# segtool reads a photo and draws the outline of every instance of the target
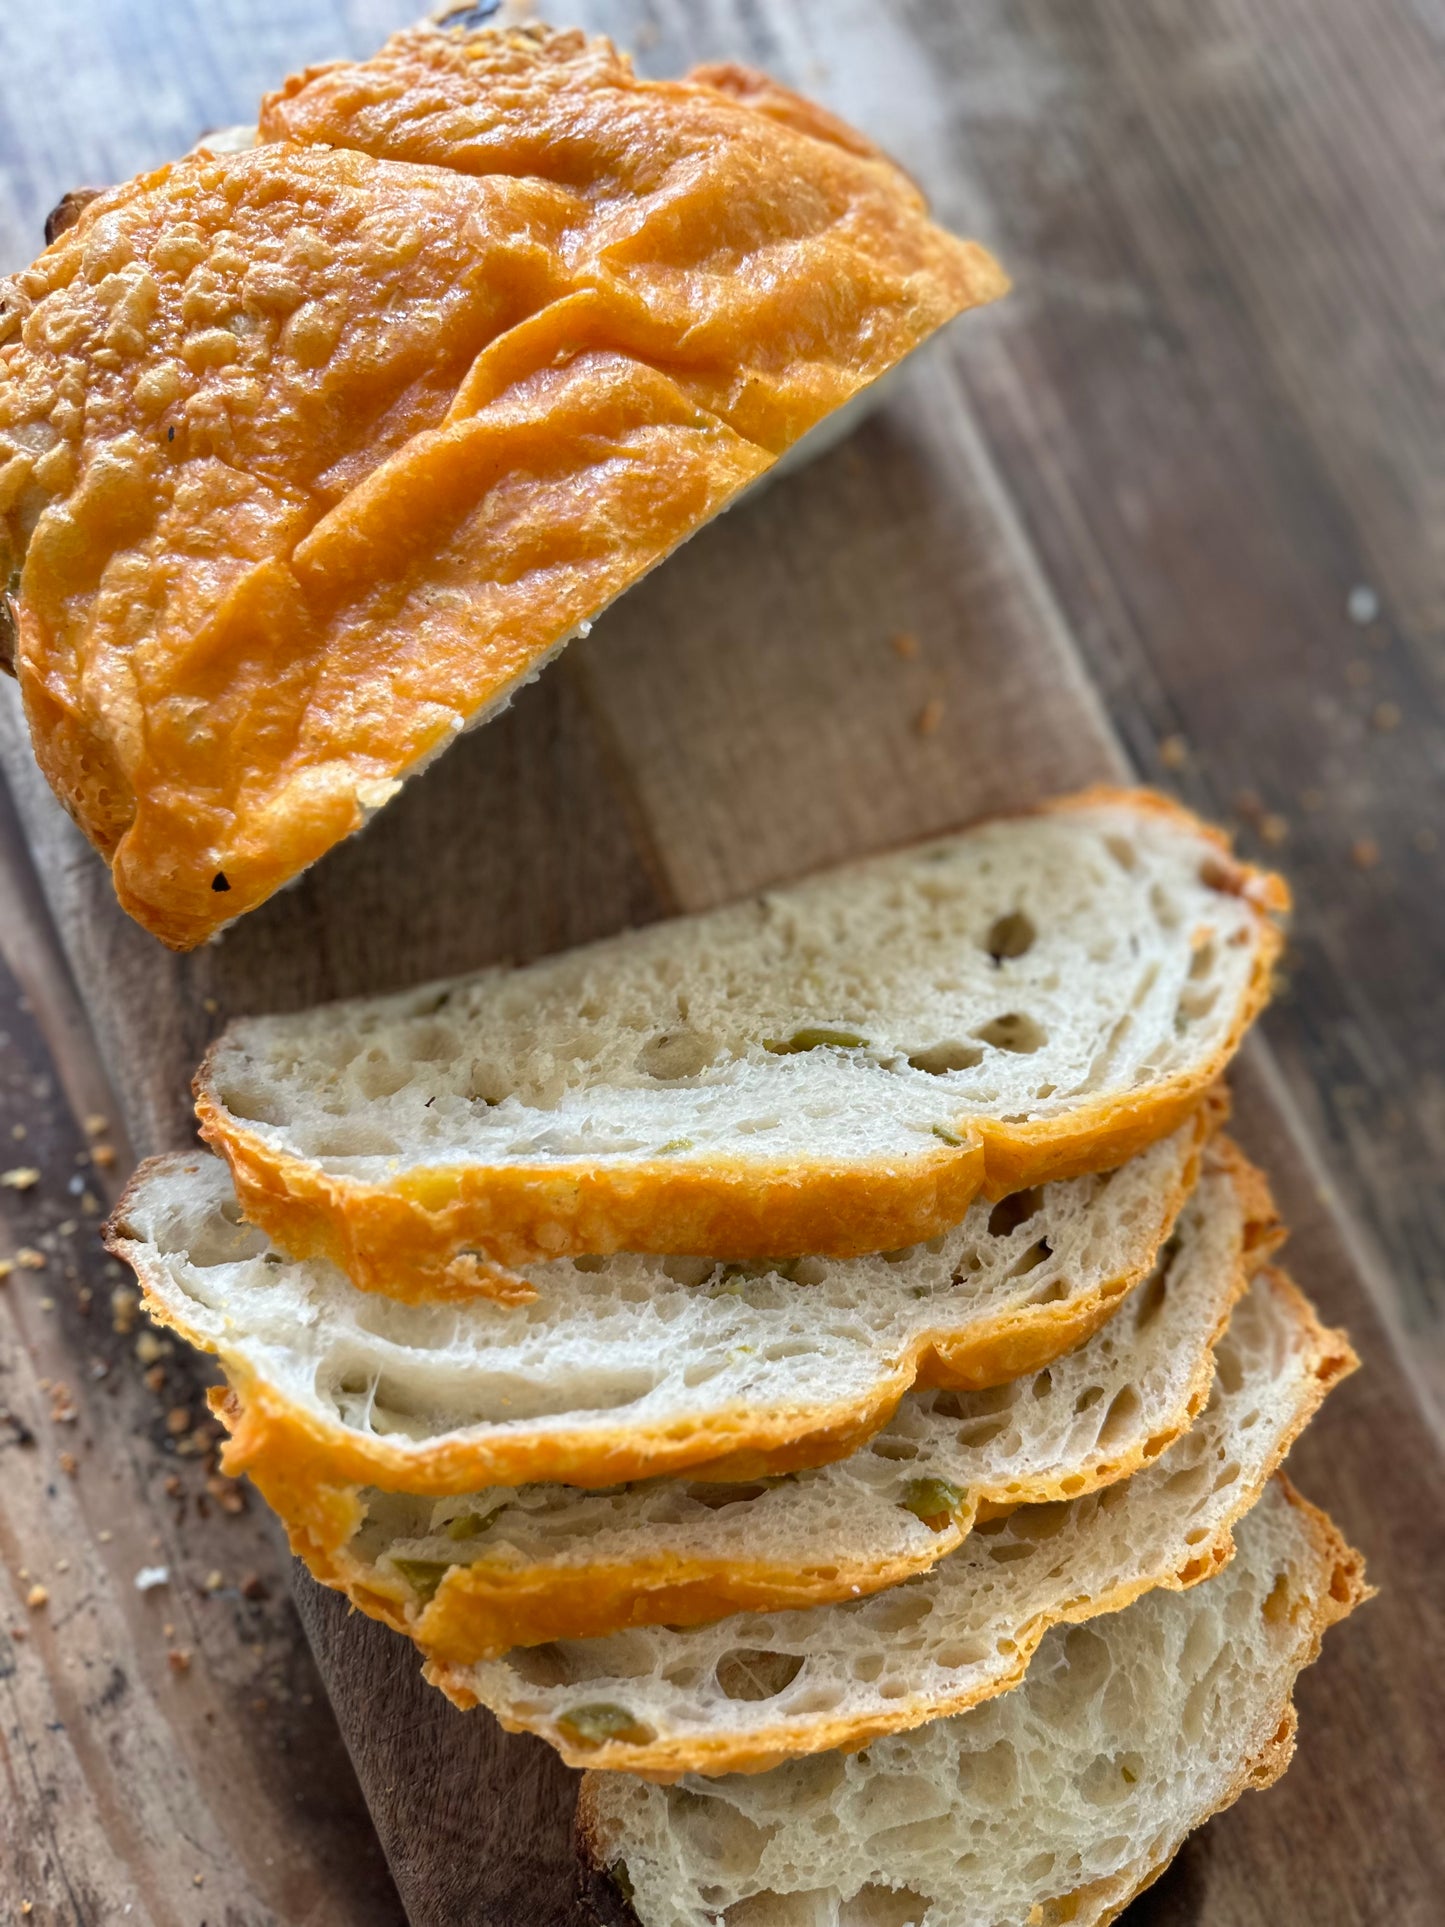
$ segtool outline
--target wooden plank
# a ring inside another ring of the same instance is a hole
[[[184,1084],[206,1035],[234,1009],[275,1007],[545,949],[1122,768],[1109,723],[1080,667],[1087,655],[1136,760],[1148,764],[1168,733],[1197,745],[1189,785],[1217,805],[1274,766],[1263,736],[1292,723],[1285,691],[1309,668],[1308,637],[1365,569],[1382,582],[1410,541],[1392,522],[1363,546],[1332,478],[1350,462],[1347,437],[1322,455],[1299,427],[1301,396],[1324,422],[1317,372],[1279,374],[1208,280],[1225,269],[1187,223],[1170,254],[1167,217],[1203,190],[1159,159],[1185,124],[1160,121],[1146,150],[1131,143],[1141,88],[1187,31],[1177,9],[1152,9],[1153,39],[1106,6],[1096,31],[1056,6],[947,12],[918,3],[886,18],[860,3],[684,6],[574,8],[673,72],[693,58],[745,53],[825,95],[898,149],[956,221],[1003,246],[1024,290],[996,314],[972,318],[879,421],[781,494],[735,511],[634,594],[500,723],[461,743],[357,842],[199,957],[169,959],[117,913],[101,872],[44,792],[2,704],[0,749],[57,922],[140,1148],[185,1141]],[[1258,1052],[1247,1076],[1246,1137],[1280,1176],[1302,1280],[1355,1329],[1368,1361],[1301,1448],[1301,1476],[1363,1543],[1387,1592],[1330,1647],[1303,1691],[1304,1748],[1284,1788],[1213,1826],[1143,1907],[1159,1922],[1424,1922],[1442,1876],[1430,1789],[1441,1784],[1439,1688],[1427,1663],[1439,1580],[1440,1461],[1295,1133],[1303,1080],[1288,1099]],[[566,1917],[571,1779],[545,1750],[453,1712],[421,1689],[407,1650],[307,1585],[298,1594],[340,1720],[413,1922],[549,1923]],[[341,49],[360,22],[278,7],[249,42],[232,11],[167,15],[227,58],[224,119],[283,28],[298,38],[265,80],[300,53]],[[1296,996],[1334,1022],[1327,994],[1364,939],[1323,857],[1305,879],[1342,932],[1336,952],[1306,941]],[[1404,1023],[1430,1011],[1423,974],[1377,931],[1386,958],[1368,988],[1371,1043],[1395,1021],[1384,967],[1395,966]],[[165,131],[150,110],[107,114],[115,151]],[[196,110],[210,80],[201,59],[160,119]],[[1417,798],[1418,750],[1401,737],[1400,796]],[[916,660],[890,648],[899,630],[919,636]],[[1284,1032],[1295,1076],[1316,1065]],[[1331,554],[1325,600],[1313,564]]]
[[[272,1522],[231,1482],[214,1478],[215,1438],[199,1439],[204,1375],[194,1359],[139,1328],[133,1290],[99,1248],[95,1226],[127,1159],[118,1117],[40,906],[26,899],[13,815],[0,789],[0,1166],[36,1171],[32,1187],[0,1193],[0,1412],[0,1916],[83,1927],[123,1917],[175,1927],[203,1920],[384,1927],[402,1915],[287,1590],[288,1561]],[[135,1579],[146,1568],[165,1572],[165,1582],[141,1593]],[[118,1128],[95,1129],[103,1107]]]
[[[1039,0],[928,35],[946,95],[965,103],[934,175],[959,211],[981,205],[1019,291],[962,366],[988,440],[1136,767],[1179,786],[1195,806],[1239,824],[1248,854],[1286,861],[1299,893],[1287,993],[1266,1024],[1301,1111],[1366,1239],[1369,1270],[1437,1403],[1445,1393],[1445,799],[1445,473],[1440,463],[1438,251],[1426,240],[1435,207],[1431,153],[1445,66],[1420,17],[1381,0],[1200,0],[1111,0],[1086,8]]]

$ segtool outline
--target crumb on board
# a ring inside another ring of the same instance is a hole
[[[39,1168],[27,1166],[19,1166],[0,1172],[0,1187],[8,1188],[20,1193],[26,1192],[36,1187],[42,1178]]]
[[[45,1269],[47,1262],[45,1254],[34,1247],[22,1246],[15,1253],[14,1264],[23,1269],[37,1271]]]
[[[1360,626],[1365,626],[1376,620],[1380,613],[1380,601],[1377,593],[1370,584],[1360,583],[1350,589],[1347,600],[1347,612],[1351,621]]]
[[[85,1118],[83,1127],[86,1135],[93,1138],[102,1136],[109,1130],[109,1120],[107,1116],[99,1112],[87,1114]]]
[[[33,1611],[41,1610],[48,1604],[50,1596],[48,1590],[43,1584],[37,1582],[31,1585],[26,1595],[25,1602],[28,1608]]]
[[[944,713],[944,703],[942,697],[936,695],[926,703],[916,719],[916,730],[922,736],[931,736],[937,732],[942,722]]]
[[[1368,835],[1356,838],[1351,847],[1351,861],[1359,870],[1370,870],[1377,866],[1380,860],[1380,849],[1376,840]]]
[[[1189,747],[1183,735],[1175,733],[1163,738],[1158,745],[1158,760],[1164,769],[1178,772],[1186,767],[1190,756]]]
[[[921,644],[916,634],[911,631],[900,630],[890,636],[889,645],[896,655],[905,660],[916,660],[921,652]]]

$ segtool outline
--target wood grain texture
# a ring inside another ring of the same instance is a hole
[[[328,1927],[393,1927],[403,1916],[288,1594],[289,1562],[273,1524],[234,1482],[218,1479],[198,1362],[145,1329],[131,1284],[99,1248],[95,1226],[128,1162],[119,1117],[41,906],[29,900],[8,800],[0,790],[0,1167],[35,1172],[32,1186],[0,1196],[0,1622],[0,1918],[79,1927],[130,1917],[171,1927],[293,1921]],[[165,1582],[142,1594],[135,1577],[147,1568],[164,1570]]]
[[[615,32],[655,72],[741,54],[820,94],[897,149],[954,223],[1000,248],[1021,286],[1008,304],[968,321],[918,366],[896,404],[813,470],[715,524],[622,604],[498,723],[459,744],[356,841],[204,953],[170,958],[118,913],[101,869],[39,783],[9,701],[0,699],[0,758],[103,1060],[139,1151],[186,1141],[188,1073],[223,1018],[543,951],[1128,768],[1159,769],[1161,740],[1183,737],[1189,761],[1168,773],[1204,808],[1289,819],[1282,853],[1304,897],[1292,994],[1243,1072],[1242,1136],[1278,1179],[1300,1281],[1353,1330],[1366,1362],[1299,1449],[1299,1480],[1364,1547],[1384,1595],[1337,1635],[1301,1690],[1302,1753],[1281,1788],[1209,1827],[1130,1918],[1176,1924],[1424,1927],[1441,1884],[1442,1695],[1429,1659],[1441,1632],[1441,1458],[1361,1279],[1436,1360],[1439,1178],[1442,902],[1416,835],[1437,793],[1441,746],[1424,489],[1429,463],[1418,235],[1425,56],[1381,3],[994,5],[598,1],[566,13]],[[408,1649],[304,1581],[297,1599],[407,1911],[416,1927],[547,1927],[568,1917],[572,1778],[546,1749],[454,1711],[422,1687]],[[0,13],[0,268],[24,256],[43,207],[74,180],[121,175],[186,145],[200,126],[245,117],[259,89],[305,59],[369,46],[409,10],[387,5],[87,4],[63,44]],[[39,967],[33,898],[0,925],[37,988],[36,1012],[80,1111],[100,1076],[83,1022]],[[226,1646],[212,1686],[223,1772],[275,1796],[246,1810],[267,1841],[285,1776],[237,1754],[248,1690]],[[102,1895],[124,1839],[77,1766],[66,1783],[76,1831],[60,1858]],[[155,1417],[132,1385],[113,1437],[151,1480],[165,1467],[136,1441]],[[23,1641],[35,1722],[65,1679],[63,1655]],[[332,1829],[307,1817],[286,1846],[294,1862],[348,1840],[339,1800]],[[1373,583],[1388,619],[1362,632],[1344,613],[1351,585]],[[256,1887],[236,1919],[372,1918],[299,1912]],[[1369,698],[1400,706],[1399,730],[1368,730]],[[108,1555],[92,1516],[73,1527],[89,1562]],[[1326,1149],[1328,1177],[1300,1149],[1299,1113]],[[1379,843],[1378,867],[1356,871],[1347,851],[1362,834]],[[1356,1207],[1365,1231],[1321,1202],[1330,1185]],[[362,1857],[345,1892],[384,1895]],[[66,1326],[56,1357],[84,1359]]]

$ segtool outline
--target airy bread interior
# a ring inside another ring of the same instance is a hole
[[[513,971],[495,971],[393,996],[234,1024],[213,1051],[200,1084],[211,1134],[224,1151],[232,1126],[329,1176],[386,1182],[407,1167],[674,1159],[681,1167],[707,1159],[866,1163],[938,1152],[984,1118],[1015,1124],[1046,1122],[1097,1100],[1145,1092],[1213,1064],[1236,1036],[1271,928],[1262,897],[1192,819],[1120,797],[988,824],[927,846],[857,864],[722,910],[663,923]]]
[[[1256,1264],[1271,1221],[1251,1219],[1251,1200],[1261,1186],[1228,1145],[1217,1148],[1150,1277],[1086,1343],[1034,1373],[982,1392],[936,1390],[904,1397],[888,1426],[847,1458],[778,1479],[724,1484],[666,1477],[590,1493],[558,1484],[499,1487],[434,1500],[371,1489],[362,1495],[366,1518],[352,1539],[312,1567],[370,1612],[384,1600],[428,1656],[463,1664],[523,1646],[654,1623],[698,1623],[744,1609],[770,1610],[845,1599],[893,1585],[951,1553],[978,1521],[1003,1507],[1074,1497],[1129,1475],[1163,1451],[1193,1419],[1208,1393],[1214,1344]]]
[[[1193,1585],[1230,1557],[1230,1534],[1332,1382],[1355,1363],[1344,1335],[1322,1329],[1301,1294],[1279,1273],[1265,1269],[1242,1300],[1220,1345],[1211,1401],[1190,1432],[1134,1477],[1073,1501],[1022,1508],[976,1529],[951,1556],[897,1587],[859,1600],[796,1612],[744,1616],[692,1628],[641,1627],[594,1640],[557,1642],[463,1668],[430,1662],[427,1674],[462,1704],[485,1703],[508,1728],[540,1732],[571,1762],[668,1777],[684,1772],[756,1771],[786,1757],[857,1744],[958,1711],[1005,1691],[1019,1680],[1047,1627],[1116,1611],[1146,1589]]]
[[[1291,1698],[1296,1674],[1315,1657],[1323,1631],[1365,1596],[1359,1561],[1321,1516],[1277,1481],[1239,1528],[1237,1556],[1212,1580],[1181,1596],[1155,1592],[1110,1618],[1050,1633],[1019,1689],[969,1713],[875,1742],[853,1757],[832,1753],[786,1764],[766,1775],[652,1786],[626,1776],[590,1774],[584,1782],[578,1829],[611,1921],[631,1917],[646,1927],[989,1927],[1030,1921],[1037,1927],[1102,1927],[1167,1865],[1188,1832],[1251,1786],[1268,1785],[1289,1763],[1295,1724]]]
[[[349,1476],[416,1492],[460,1492],[549,1478],[593,1486],[749,1453],[749,1473],[824,1460],[883,1423],[910,1384],[983,1387],[1042,1365],[1095,1328],[1148,1271],[1192,1180],[1206,1118],[1202,1116],[1116,1171],[1043,1186],[994,1208],[981,1200],[941,1239],[900,1252],[848,1260],[807,1259],[775,1268],[626,1254],[537,1264],[524,1274],[532,1296],[510,1304],[479,1296],[447,1304],[406,1304],[358,1290],[331,1265],[289,1259],[241,1222],[224,1164],[202,1153],[155,1160],[139,1172],[111,1224],[111,1247],[136,1268],[153,1315],[220,1359],[245,1398],[292,1410],[316,1442],[343,1441],[355,1464]]]

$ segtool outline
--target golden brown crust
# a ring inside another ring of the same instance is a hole
[[[958,1222],[979,1192],[991,1197],[1121,1164],[1183,1124],[1219,1081],[1246,1031],[1269,998],[1289,897],[1281,878],[1236,861],[1226,838],[1174,802],[1151,791],[1099,787],[1042,806],[1052,812],[1118,803],[1179,823],[1217,851],[1215,886],[1249,903],[1257,915],[1252,978],[1223,1047],[1197,1070],[1157,1085],[1146,1094],[1099,1098],[1057,1118],[1015,1126],[983,1118],[960,1121],[964,1143],[893,1161],[830,1163],[715,1157],[707,1162],[662,1158],[625,1165],[569,1164],[435,1167],[412,1170],[385,1184],[332,1176],[276,1147],[229,1113],[212,1088],[210,1055],[198,1071],[194,1087],[201,1133],[229,1164],[244,1214],[294,1256],[327,1258],[363,1288],[406,1299],[446,1298],[457,1289],[447,1271],[458,1248],[478,1250],[507,1267],[569,1253],[643,1250],[745,1260],[809,1253],[845,1257],[922,1242]]]
[[[773,1750],[726,1733],[699,1766],[696,1745],[680,1749],[661,1741],[643,1749],[611,1742],[586,1753],[571,1747],[557,1734],[546,1735],[568,1764],[603,1773],[617,1770],[666,1785],[688,1773],[765,1773],[786,1759],[819,1752],[855,1752],[885,1732],[896,1732],[969,1709],[977,1701],[960,1695],[957,1702],[930,1701],[927,1710],[911,1705],[877,1722],[834,1721],[816,1733],[777,1727]],[[1315,1602],[1305,1634],[1300,1669],[1314,1663],[1326,1632],[1375,1592],[1364,1580],[1364,1559],[1342,1538],[1330,1517],[1301,1497],[1282,1472],[1274,1471],[1274,1481],[1307,1523],[1321,1570],[1329,1572],[1329,1582]],[[1105,1601],[1090,1601],[1088,1612],[1065,1615],[1060,1624],[1118,1611],[1157,1585],[1179,1593],[1222,1570],[1234,1554],[1233,1530],[1226,1530],[1214,1544],[1199,1547],[1188,1566],[1151,1585],[1120,1588]],[[1216,1811],[1231,1805],[1250,1786],[1267,1786],[1283,1773],[1293,1749],[1293,1706],[1287,1703],[1270,1742],[1250,1758]],[[476,1705],[476,1696],[444,1668],[428,1664],[425,1675],[464,1711]],[[989,1688],[985,1698],[995,1698],[1023,1678],[1047,1626],[1030,1629],[1016,1665],[1007,1681]],[[1318,1405],[1318,1396],[1275,1458],[1275,1466]],[[1245,1515],[1267,1483],[1260,1482],[1240,1507],[1234,1522]],[[1344,1333],[1325,1333],[1333,1354]],[[1320,1398],[1342,1372],[1320,1384]],[[503,1728],[522,1731],[504,1719]]]
[[[354,1524],[354,1491],[365,1484],[437,1495],[552,1481],[588,1488],[683,1471],[698,1479],[732,1481],[779,1474],[843,1458],[887,1422],[904,1393],[915,1386],[978,1390],[1037,1370],[1093,1334],[1147,1274],[1194,1184],[1205,1142],[1228,1108],[1219,1091],[1198,1113],[1194,1149],[1173,1190],[1158,1198],[1148,1258],[1071,1304],[1028,1305],[964,1329],[928,1331],[865,1399],[764,1414],[742,1405],[685,1426],[620,1424],[608,1430],[592,1427],[541,1436],[450,1440],[419,1457],[380,1437],[359,1438],[340,1427],[315,1423],[266,1386],[244,1380],[235,1361],[228,1366],[237,1387],[220,1412],[231,1432],[226,1463],[233,1472],[249,1471],[276,1507],[321,1557],[344,1543]],[[151,1318],[173,1327],[188,1343],[203,1344],[199,1334],[173,1319],[148,1283],[127,1225],[128,1199],[147,1179],[142,1165],[105,1229],[110,1250],[136,1267]],[[1252,1188],[1247,1199],[1256,1258],[1278,1241],[1278,1219]],[[337,1488],[350,1488],[338,1512]]]
[[[1174,1572],[1120,1585],[1065,1611],[1057,1619],[1020,1629],[1018,1653],[1006,1679],[946,1696],[899,1700],[871,1718],[841,1717],[828,1722],[780,1720],[773,1728],[761,1723],[751,1734],[718,1733],[701,1740],[656,1739],[645,1745],[611,1741],[591,1750],[577,1747],[565,1732],[548,1726],[542,1733],[571,1766],[630,1772],[666,1784],[689,1772],[707,1775],[763,1772],[789,1758],[831,1750],[855,1751],[884,1734],[907,1730],[936,1718],[958,1713],[1017,1684],[1051,1624],[1070,1623],[1119,1610],[1150,1589],[1186,1590],[1222,1569],[1234,1553],[1233,1527],[1252,1507],[1272,1475],[1279,1478],[1291,1501],[1306,1513],[1321,1545],[1328,1544],[1333,1578],[1330,1596],[1321,1609],[1313,1651],[1324,1628],[1358,1604],[1361,1561],[1339,1539],[1327,1518],[1301,1500],[1276,1469],[1329,1390],[1359,1364],[1344,1332],[1324,1327],[1303,1295],[1284,1275],[1271,1267],[1272,1282],[1292,1294],[1309,1335],[1312,1361],[1310,1390],[1255,1486],[1240,1492],[1229,1521],[1210,1543],[1196,1547]],[[464,1710],[478,1704],[462,1669],[431,1659],[424,1668],[426,1677]],[[497,1713],[507,1730],[527,1730]]]
[[[832,121],[770,85],[641,82],[608,44],[568,33],[400,33],[369,63],[339,63],[296,77],[264,104],[261,146],[239,154],[198,153],[101,195],[11,284],[0,331],[0,590],[20,565],[18,672],[38,761],[67,807],[109,862],[125,908],[172,947],[188,948],[266,897],[385,803],[406,773],[509,697],[576,630],[728,502],[816,421],[875,379],[956,312],[1003,293],[1006,280],[984,251],[935,228],[906,176]]]
[[[292,1482],[282,1488],[267,1470],[252,1467],[253,1478],[291,1531],[292,1545],[318,1579],[346,1593],[358,1607],[408,1632],[427,1659],[466,1667],[516,1646],[606,1634],[637,1624],[689,1625],[709,1622],[739,1611],[770,1611],[819,1605],[891,1588],[954,1550],[978,1518],[998,1517],[1018,1504],[1076,1497],[1129,1476],[1157,1457],[1191,1425],[1208,1397],[1214,1373],[1214,1350],[1234,1306],[1279,1236],[1278,1218],[1263,1175],[1227,1141],[1212,1154],[1230,1173],[1247,1216],[1238,1262],[1220,1298],[1219,1315],[1175,1420],[1111,1462],[1023,1493],[980,1490],[968,1495],[968,1510],[926,1548],[883,1563],[852,1559],[846,1546],[834,1548],[826,1571],[806,1571],[780,1561],[667,1550],[644,1558],[530,1564],[517,1557],[457,1565],[442,1579],[432,1599],[419,1612],[405,1583],[377,1573],[351,1553],[346,1541],[323,1536],[347,1517],[328,1494],[322,1527],[311,1496]],[[1300,1318],[1321,1361],[1321,1390],[1339,1376],[1350,1353],[1341,1334],[1326,1334],[1301,1299]]]

